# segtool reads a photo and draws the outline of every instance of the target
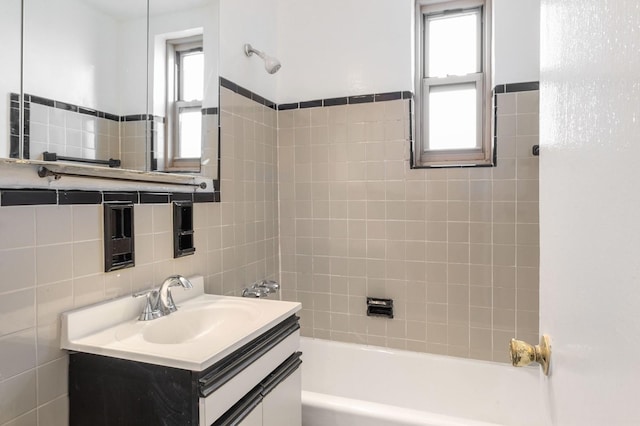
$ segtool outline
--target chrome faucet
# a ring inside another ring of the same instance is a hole
[[[159,289],[146,290],[133,295],[133,297],[139,297],[146,296],[146,301],[145,306],[138,319],[141,321],[148,321],[168,315],[178,310],[173,300],[171,293],[171,287],[181,286],[186,289],[190,289],[194,287],[189,280],[180,275],[174,275],[165,279]]]
[[[181,275],[173,275],[165,279],[165,280],[158,290],[158,296],[156,304],[156,308],[162,315],[160,316],[168,315],[177,310],[171,294],[171,287],[181,286],[186,289],[194,288],[191,282]]]

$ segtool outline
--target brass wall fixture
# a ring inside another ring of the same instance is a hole
[[[518,367],[526,366],[533,362],[537,362],[542,368],[545,375],[549,376],[549,368],[551,352],[549,337],[543,334],[540,339],[540,344],[535,346],[519,340],[511,339],[509,347],[511,361],[513,366]]]

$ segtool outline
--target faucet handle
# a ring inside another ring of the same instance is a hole
[[[243,289],[242,293],[242,297],[248,297],[259,298],[266,297],[269,293],[269,292],[266,288],[262,288],[255,286],[252,287]]]
[[[141,297],[146,296],[146,300],[144,308],[138,319],[141,321],[146,321],[154,319],[160,317],[160,312],[156,309],[154,309],[155,302],[158,297],[158,291],[154,289],[146,290],[133,294],[132,297],[137,298]]]
[[[264,289],[268,293],[274,293],[278,291],[280,287],[279,285],[276,281],[263,279],[259,282],[255,284],[254,283],[254,288]]]

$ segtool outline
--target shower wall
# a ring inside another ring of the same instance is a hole
[[[497,168],[409,169],[410,100],[398,100],[279,111],[278,149],[280,213],[281,272],[284,299],[302,302],[302,335],[321,338],[504,362],[508,361],[507,342],[513,337],[536,342],[538,331],[538,158],[532,155],[532,146],[538,143],[538,90],[511,92],[517,86],[500,86],[509,93],[497,94]],[[366,296],[394,299],[395,319],[366,317]]]

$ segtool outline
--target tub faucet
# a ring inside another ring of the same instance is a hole
[[[190,289],[194,287],[189,280],[180,275],[172,275],[165,279],[165,280],[158,290],[158,295],[156,301],[156,311],[160,312],[161,316],[169,315],[170,313],[175,312],[177,308],[173,300],[171,293],[171,287],[181,286],[186,289]]]

